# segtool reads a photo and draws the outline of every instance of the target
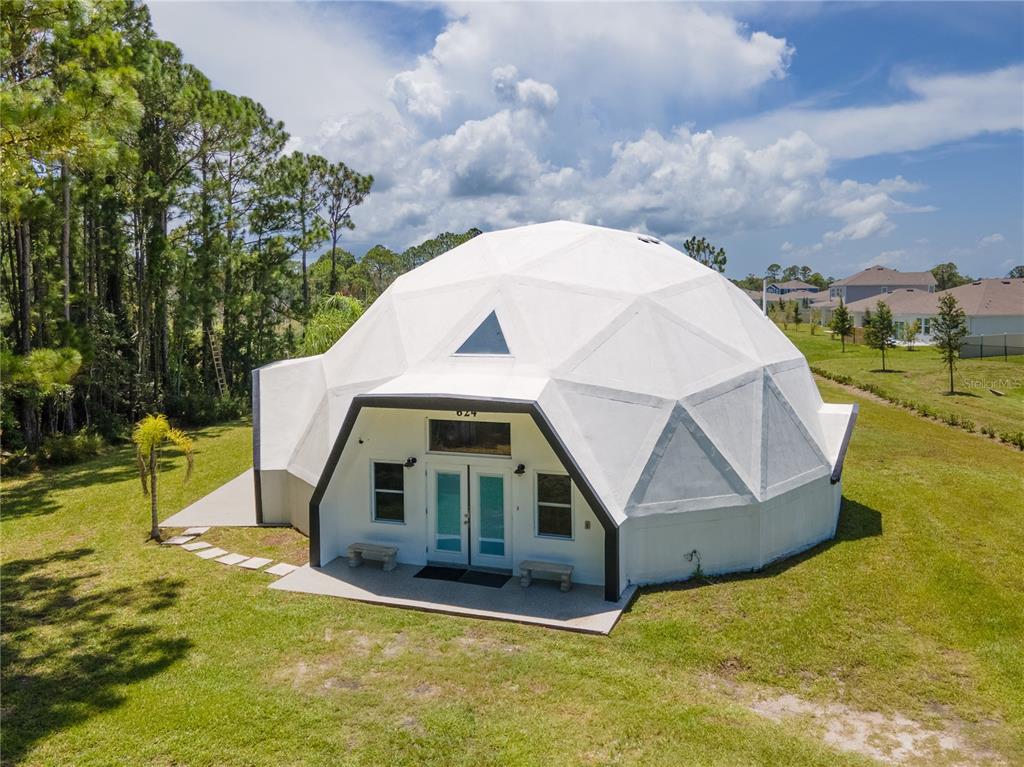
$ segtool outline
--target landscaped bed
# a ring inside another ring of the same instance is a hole
[[[927,408],[940,418],[950,416],[969,421],[977,433],[987,426],[998,434],[1014,434],[1024,429],[1024,356],[1016,356],[959,360],[954,376],[955,394],[949,394],[949,372],[936,350],[928,346],[916,346],[913,351],[901,346],[886,352],[886,372],[881,372],[881,354],[865,345],[846,342],[845,353],[839,341],[818,327],[812,336],[809,325],[790,325],[785,333],[805,356],[812,367],[829,375],[847,378],[856,386],[870,386],[890,397]]]
[[[145,543],[149,517],[129,448],[116,450],[88,463],[5,482],[3,490],[3,760],[10,764],[308,765],[323,764],[865,764],[875,755],[917,764],[1024,762],[1024,552],[1019,544],[1024,534],[1024,455],[1000,445],[858,396],[861,411],[843,474],[845,500],[837,539],[763,573],[643,591],[609,637],[595,637],[269,590],[270,576],[208,562],[175,547]],[[206,430],[196,436],[195,474],[183,484],[183,459],[170,455],[159,486],[164,517],[244,470],[251,456],[251,431],[238,424]],[[291,561],[302,551],[302,538],[279,529],[216,531],[220,547]],[[823,383],[825,400],[850,401],[850,393]],[[912,353],[935,364],[932,351]]]

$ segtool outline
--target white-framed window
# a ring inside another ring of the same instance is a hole
[[[931,317],[924,317],[920,322],[922,330],[923,335],[927,336],[930,335],[931,323]]]
[[[373,521],[394,524],[404,524],[404,468],[403,463],[378,461],[372,461],[371,472],[371,497],[372,517]]]
[[[536,536],[571,540],[573,536],[573,512],[572,499],[573,495],[571,478],[564,474],[536,472]]]

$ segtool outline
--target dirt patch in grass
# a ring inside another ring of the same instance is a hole
[[[278,667],[271,673],[271,678],[274,683],[307,693],[317,695],[329,694],[333,692],[351,692],[364,688],[364,679],[354,668],[345,665],[343,657],[323,657],[309,660],[302,659]]]
[[[471,631],[455,638],[455,644],[462,649],[490,654],[503,654],[508,655],[521,652],[524,648],[520,645],[504,641],[492,636]]]
[[[927,725],[902,714],[860,710],[841,703],[826,703],[805,699],[795,694],[739,683],[725,677],[708,678],[710,686],[760,716],[775,722],[791,722],[820,738],[828,746],[837,750],[866,756],[886,764],[903,765],[1003,765],[1008,764],[997,754],[970,742],[964,732],[964,723],[947,711],[934,710],[934,724]]]

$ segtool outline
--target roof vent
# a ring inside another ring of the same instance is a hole
[[[637,239],[638,239],[642,242],[649,244],[660,244],[660,241],[655,238],[649,236],[643,235],[638,235]]]
[[[493,310],[454,353],[458,355],[506,355],[510,354],[502,329],[494,311]]]
[[[980,285],[983,283],[979,280],[972,282],[973,285]]]

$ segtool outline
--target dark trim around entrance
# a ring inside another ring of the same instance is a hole
[[[612,516],[536,401],[493,398],[473,398],[439,395],[379,395],[365,394],[354,397],[311,498],[309,508],[310,565],[319,568],[322,564],[320,556],[320,505],[362,408],[410,409],[415,410],[475,410],[479,412],[529,414],[593,511],[604,529],[605,536],[604,561],[605,600],[615,602],[620,598],[619,577],[619,528]]]
[[[253,369],[252,374],[252,402],[253,424],[253,466],[255,502],[255,513],[257,526],[264,523],[263,516],[260,459],[260,378],[259,369]]]

